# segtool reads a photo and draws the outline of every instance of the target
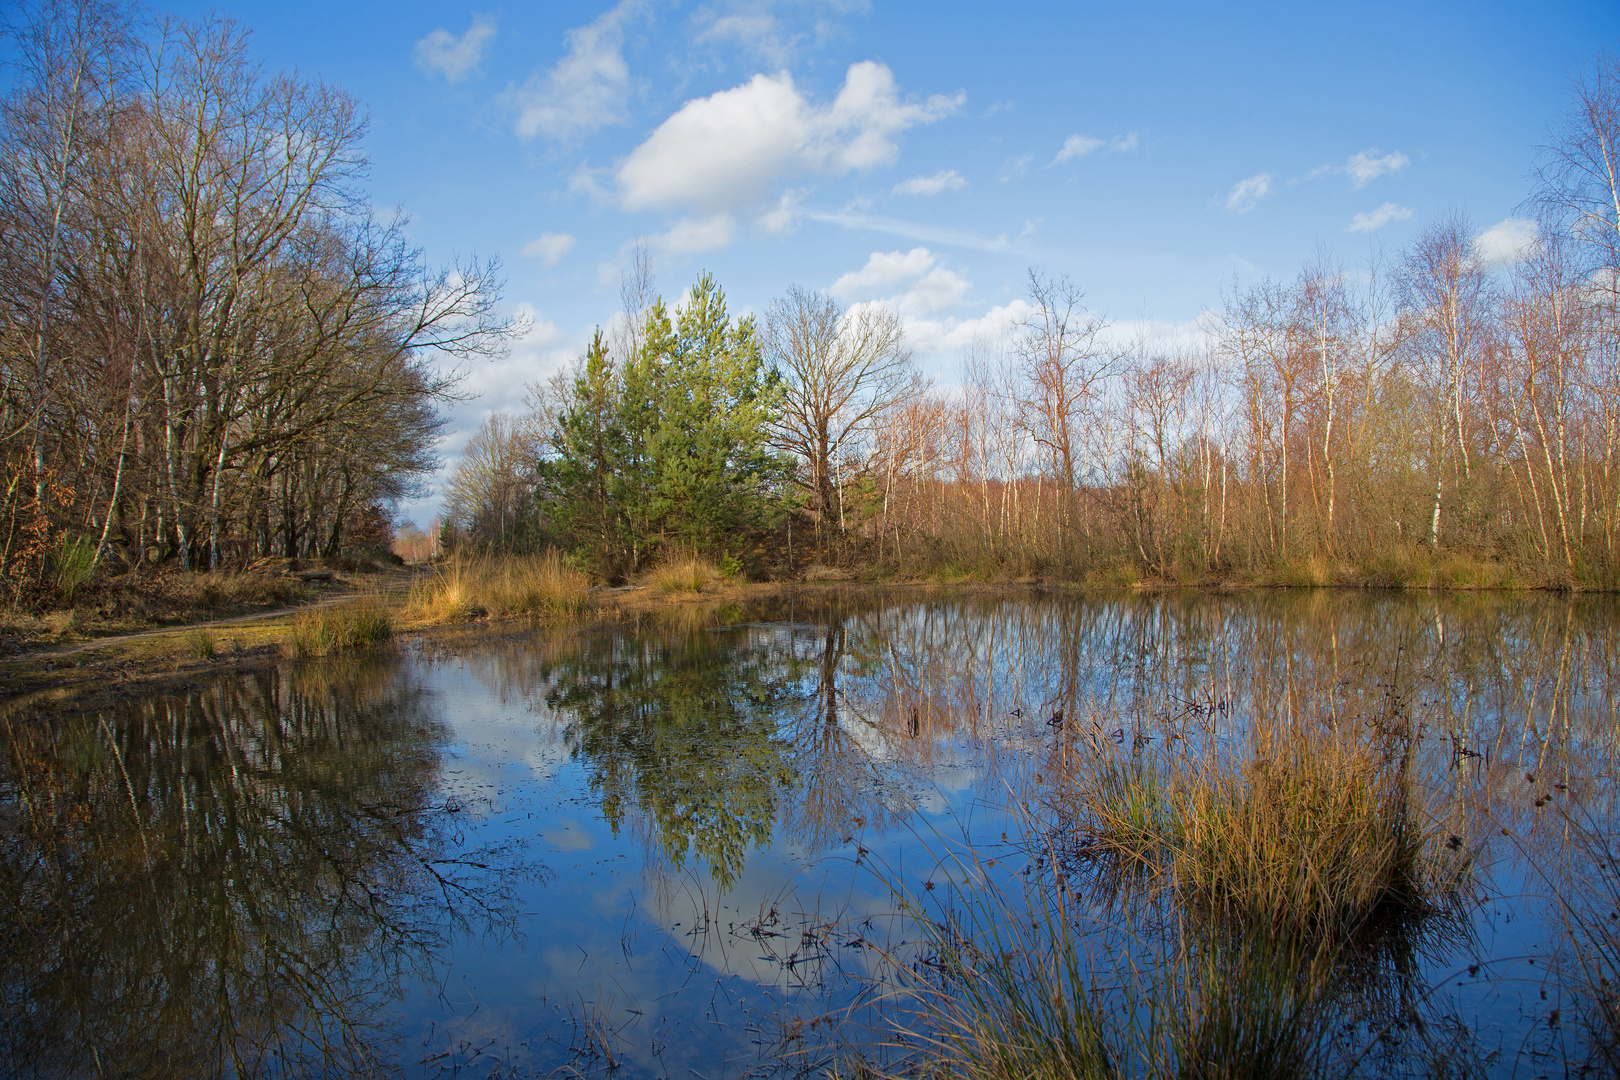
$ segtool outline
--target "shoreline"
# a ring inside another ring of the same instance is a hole
[[[457,621],[433,622],[405,618],[401,582],[382,594],[394,617],[393,643],[442,636],[447,638],[559,627],[591,632],[682,612],[712,614],[727,607],[758,606],[793,600],[900,597],[972,597],[1030,595],[1100,596],[1183,594],[1230,596],[1251,592],[1290,592],[1470,594],[1555,593],[1572,597],[1607,595],[1604,591],[1539,587],[1308,585],[1242,582],[1101,584],[1069,580],[1031,579],[980,581],[971,579],[949,582],[930,580],[864,582],[856,580],[788,581],[717,585],[700,592],[666,592],[649,585],[592,588],[584,611],[565,615],[479,616]],[[295,621],[312,611],[336,607],[379,594],[374,582],[361,582],[348,589],[299,606],[31,647],[0,659],[0,700],[8,709],[41,696],[79,699],[90,705],[103,694],[120,694],[135,686],[182,682],[207,674],[262,669],[294,658],[288,649]],[[212,655],[198,655],[189,640],[200,633],[211,639]],[[87,684],[106,683],[99,691],[84,692]],[[350,654],[362,655],[384,645]]]

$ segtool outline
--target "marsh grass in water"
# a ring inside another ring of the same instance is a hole
[[[1076,746],[1071,768],[1051,806],[1066,832],[1062,845],[1069,859],[1132,872],[1170,891],[1184,902],[1262,933],[1295,935],[1306,941],[1332,940],[1376,929],[1381,922],[1422,917],[1447,905],[1466,857],[1450,850],[1411,773],[1409,748],[1292,723],[1256,730],[1242,749],[1223,749],[1184,738],[1164,748],[1133,752],[1104,739]]]
[[[941,900],[909,898],[904,903],[923,932],[925,955],[899,975],[911,1004],[900,1011],[898,1045],[913,1047],[904,1075],[965,1077],[969,1080],[1176,1078],[1256,1077],[1303,1078],[1328,1075],[1336,1052],[1332,1038],[1352,987],[1332,945],[1307,946],[1286,937],[1242,940],[1169,916],[1170,924],[1127,925],[1123,934],[1099,934],[1094,916],[1071,891],[1045,883],[1002,884],[975,860]]]
[[[312,609],[301,613],[294,619],[287,648],[293,658],[320,657],[371,647],[388,641],[393,634],[393,616],[381,598],[373,596],[336,606]]]
[[[485,616],[556,616],[577,613],[585,608],[590,582],[586,574],[567,566],[555,551],[541,556],[455,559],[439,568],[429,580],[413,589],[406,610],[410,617],[434,624],[448,624]]]
[[[901,1043],[914,1047],[908,1074],[1006,1080],[1017,1077],[1108,1078],[1322,1077],[1350,1068],[1378,1039],[1345,1037],[1345,1031],[1376,1031],[1410,1015],[1416,955],[1457,930],[1468,857],[1441,832],[1413,771],[1410,741],[1370,725],[1351,734],[1326,723],[1257,723],[1246,738],[1229,742],[1195,735],[1161,743],[1067,734],[1064,776],[1025,806],[1023,847],[1031,866],[1020,878],[971,853],[952,856],[947,888],[917,896],[891,885],[925,944],[922,960],[895,958],[890,976],[910,997]],[[1425,1028],[1401,1052],[1425,1055],[1431,1035]]]

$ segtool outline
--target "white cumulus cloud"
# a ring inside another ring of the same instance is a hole
[[[1482,232],[1474,241],[1475,251],[1482,262],[1493,268],[1505,267],[1519,261],[1528,255],[1538,241],[1538,226],[1534,220],[1515,217],[1509,217]]]
[[[1375,210],[1355,214],[1346,231],[1351,232],[1370,232],[1380,228],[1392,221],[1409,219],[1413,214],[1413,210],[1399,205],[1393,202],[1385,202]]]
[[[436,29],[417,42],[413,51],[413,59],[418,68],[428,74],[440,73],[451,83],[463,80],[478,72],[488,42],[495,36],[496,28],[494,19],[484,15],[475,15],[469,27],[460,37],[441,27]]]
[[[666,120],[618,166],[617,179],[621,203],[626,210],[689,208],[710,212],[763,202],[782,178],[811,174],[836,175],[892,163],[899,153],[894,137],[911,126],[934,122],[958,110],[965,97],[935,95],[922,104],[901,101],[889,67],[867,60],[850,66],[836,100],[825,106],[814,106],[795,86],[790,74],[758,75],[741,86],[688,102]]]
[[[1254,209],[1261,199],[1267,196],[1272,190],[1272,176],[1268,173],[1261,173],[1243,180],[1236,184],[1229,194],[1225,202],[1225,208],[1231,213],[1244,214]]]
[[[563,233],[551,233],[547,232],[528,243],[522,248],[522,256],[530,258],[540,258],[548,266],[554,266],[576,246],[576,239],[571,235]]]
[[[905,321],[935,316],[960,304],[968,291],[969,283],[954,271],[938,265],[936,257],[928,248],[919,246],[906,252],[873,252],[862,269],[844,274],[833,283],[829,290],[835,296],[860,302],[880,302],[898,312]]]
[[[556,138],[566,138],[624,120],[630,73],[621,51],[625,23],[638,12],[644,0],[624,0],[587,25],[567,31],[568,53],[550,69],[534,73],[521,87],[509,87],[502,100],[516,115],[515,126],[519,135],[526,138],[541,134]]]
[[[932,196],[948,190],[959,190],[967,186],[967,182],[955,169],[938,171],[931,176],[917,176],[901,182],[892,189],[894,194]]]
[[[844,274],[833,283],[829,290],[833,295],[845,298],[870,298],[873,294],[925,273],[935,265],[935,259],[928,248],[920,246],[906,252],[872,253],[862,269]]]

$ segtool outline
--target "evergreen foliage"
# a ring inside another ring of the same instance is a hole
[[[710,554],[747,556],[783,515],[783,487],[793,463],[772,451],[768,440],[782,400],[779,375],[765,366],[753,318],[731,319],[722,289],[710,274],[702,275],[677,313],[659,299],[647,313],[637,349],[617,359],[598,330],[553,427],[548,457],[540,464],[537,501],[554,537],[611,579],[643,568],[652,550],[675,547]]]

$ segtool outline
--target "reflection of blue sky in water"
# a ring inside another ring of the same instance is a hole
[[[598,1017],[627,1075],[743,1075],[771,1058],[784,1019],[817,1016],[852,999],[875,969],[874,941],[914,958],[885,880],[919,893],[963,876],[940,856],[968,841],[1013,878],[1028,866],[1008,800],[1049,787],[1060,748],[1082,737],[1152,748],[1198,730],[1227,743],[1240,736],[1240,718],[1302,711],[1360,724],[1395,710],[1425,731],[1416,768],[1477,858],[1471,941],[1431,944],[1413,984],[1429,1030],[1465,1029],[1505,1076],[1579,1050],[1572,1025],[1550,1023],[1551,1010],[1571,1008],[1550,961],[1564,923],[1545,895],[1564,867],[1556,804],[1538,807],[1525,795],[1525,762],[1563,781],[1594,821],[1610,820],[1615,607],[1555,598],[1253,597],[1075,601],[969,601],[876,607],[841,613],[834,630],[799,611],[789,623],[626,636],[512,635],[436,659],[407,658],[451,732],[443,757],[442,794],[458,804],[462,845],[475,850],[518,840],[555,875],[521,886],[517,937],[462,936],[401,1007],[409,1044],[453,1062],[502,1060],[541,1071],[572,1062]],[[723,874],[678,833],[720,827],[711,812],[734,805],[770,807],[765,837],[706,849],[736,860]],[[807,1050],[858,1033],[849,1026],[811,1033]],[[1410,1051],[1412,1033],[1391,1025],[1391,1061]],[[1100,902],[1089,910],[1104,938],[1119,919]],[[617,833],[601,808],[618,799]]]

